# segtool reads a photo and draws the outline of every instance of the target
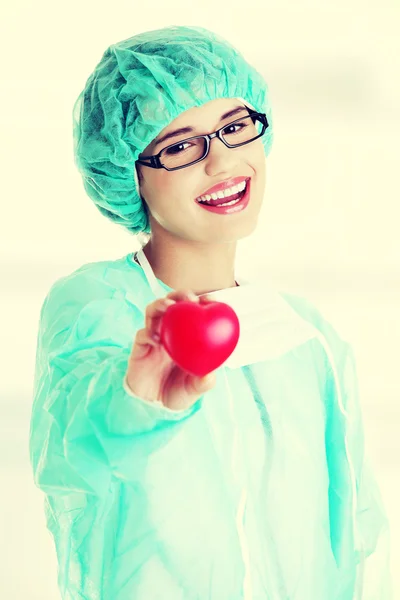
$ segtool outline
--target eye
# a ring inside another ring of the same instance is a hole
[[[223,131],[224,134],[228,134],[235,133],[241,129],[246,127],[248,125],[245,123],[233,123],[235,124],[228,125]],[[236,128],[234,127],[238,127],[238,130],[234,131],[227,131],[230,129]]]
[[[168,155],[176,155],[186,150],[185,146],[187,147],[191,145],[187,142],[183,142],[178,144],[177,144],[168,148],[165,152]]]

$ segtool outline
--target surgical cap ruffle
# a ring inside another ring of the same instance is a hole
[[[273,137],[272,117],[267,85],[264,79],[231,44],[218,35],[202,27],[172,26],[157,30],[145,32],[110,46],[88,79],[73,108],[73,134],[75,163],[82,176],[85,190],[100,212],[135,235],[140,232],[150,233],[149,219],[138,190],[135,168],[137,158],[159,133],[184,111],[221,98],[242,98],[259,112],[266,113],[269,125],[265,134],[261,139],[267,157],[271,148]]]

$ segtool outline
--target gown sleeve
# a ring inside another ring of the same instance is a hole
[[[378,484],[368,457],[365,451],[363,419],[359,397],[359,390],[356,361],[352,347],[348,345],[345,360],[343,376],[345,403],[351,425],[350,430],[351,436],[349,443],[353,448],[353,456],[355,456],[355,463],[357,494],[356,523],[359,536],[359,541],[356,547],[359,563],[357,584],[358,600],[392,600],[393,596],[391,571],[390,570],[390,532],[388,519]]]
[[[61,494],[71,490],[100,495],[108,491],[112,477],[131,482],[139,480],[149,455],[167,443],[192,415],[199,410],[203,399],[203,395],[187,410],[175,411],[135,396],[127,387],[125,380],[128,362],[136,331],[144,326],[144,318],[140,310],[101,278],[89,276],[84,270],[77,275],[58,280],[49,291],[40,310],[34,379],[33,404],[31,413],[29,449],[35,484],[47,494]]]

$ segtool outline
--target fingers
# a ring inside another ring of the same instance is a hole
[[[156,347],[160,343],[153,339],[151,333],[146,329],[141,329],[136,332],[135,341],[131,353],[131,357],[136,360],[144,357],[149,351],[149,346]]]
[[[155,301],[147,306],[145,316],[145,328],[149,331],[150,336],[155,333],[159,333],[161,319],[168,307],[176,303],[173,299],[169,298],[163,298]]]
[[[215,299],[211,298],[209,295],[205,294],[206,295],[199,296],[199,302],[202,303],[207,304],[205,303],[215,302]]]
[[[211,372],[203,377],[188,375],[187,380],[187,386],[191,392],[196,394],[203,393],[214,387],[216,382],[216,376],[215,372]]]
[[[145,314],[145,328],[149,331],[150,337],[155,333],[160,333],[160,328],[161,320],[167,308],[179,301],[186,300],[197,302],[199,302],[198,298],[191,290],[180,290],[171,292],[164,298],[158,299],[147,306]]]
[[[177,301],[182,300],[187,300],[198,301],[199,297],[195,295],[193,291],[187,289],[185,290],[181,290],[170,292],[166,297]]]

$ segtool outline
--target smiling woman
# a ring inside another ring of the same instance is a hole
[[[149,233],[149,239],[133,261],[131,252],[120,259],[87,264],[53,284],[40,312],[29,452],[36,483],[46,495],[46,514],[59,560],[58,581],[62,597],[69,600],[153,600],[389,600],[387,524],[375,480],[366,463],[355,366],[351,348],[311,303],[295,295],[277,292],[264,281],[235,283],[235,245],[255,230],[265,193],[266,163],[273,140],[273,124],[266,82],[235,48],[214,33],[195,27],[173,27],[144,33],[109,47],[96,67],[74,108],[75,157],[86,191],[102,214],[132,233]],[[195,368],[219,343],[214,308],[224,329],[240,333],[233,355],[205,378],[203,368],[188,372],[167,353],[167,337],[174,340],[175,357],[191,355]],[[166,334],[164,317],[172,306],[178,317]]]

